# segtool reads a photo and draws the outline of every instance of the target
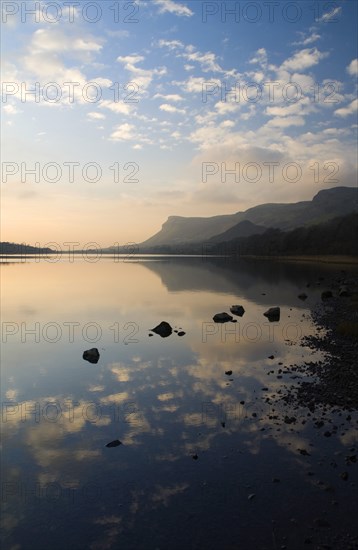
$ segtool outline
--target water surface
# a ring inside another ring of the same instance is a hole
[[[354,530],[352,520],[358,512],[356,492],[357,470],[354,464],[347,466],[345,458],[357,444],[356,416],[347,424],[344,413],[337,411],[329,417],[338,433],[329,439],[314,427],[314,415],[307,422],[307,409],[290,411],[280,399],[286,387],[300,382],[293,365],[324,358],[313,350],[300,345],[300,338],[314,331],[310,313],[329,277],[341,270],[339,266],[205,258],[139,257],[134,261],[108,258],[97,261],[15,261],[2,264],[2,492],[4,549],[184,549],[252,549],[303,548],[309,539],[314,548],[331,543],[333,535],[339,533],[343,549]],[[232,304],[242,304],[246,313],[236,323],[213,324],[213,314],[228,310]],[[151,329],[164,320],[186,335],[149,336]],[[272,306],[281,306],[281,321],[271,324],[262,313]],[[99,348],[100,360],[94,365],[81,359],[84,349]],[[293,425],[282,422],[286,413],[298,419]],[[118,439],[122,445],[108,449],[105,444]],[[349,479],[345,482],[338,476],[349,468]],[[297,298],[302,291],[308,294],[306,302]]]

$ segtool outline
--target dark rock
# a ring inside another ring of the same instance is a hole
[[[198,455],[197,454],[193,454],[192,457],[194,460],[198,460]]]
[[[302,300],[306,300],[307,299],[307,295],[304,293],[302,293],[298,295],[298,298]]]
[[[296,418],[292,416],[293,417],[288,417],[287,415],[284,417],[284,421],[286,424],[290,424],[295,423],[297,419]]]
[[[272,355],[267,357],[272,360],[274,359],[274,356]]]
[[[98,363],[100,356],[99,352],[97,348],[92,348],[83,352],[83,359],[90,362],[91,363],[95,364]]]
[[[327,431],[322,434],[326,437],[330,437],[332,435],[331,432]]]
[[[122,444],[118,439],[116,440],[115,440],[107,444],[106,447],[112,448],[110,447],[116,447]]]
[[[342,286],[342,288],[341,286],[338,293],[340,297],[346,297],[350,295],[350,294],[346,286]]]
[[[219,323],[223,323],[228,322],[233,320],[233,317],[228,314],[229,313],[223,312],[221,313],[219,313],[215,314],[213,318],[214,322]]]
[[[308,451],[304,449],[298,449],[298,451],[299,451],[301,455],[306,456],[310,456],[310,453],[306,452]]]
[[[345,481],[348,479],[348,472],[342,472],[340,475],[341,479]]]
[[[172,328],[168,322],[162,321],[161,323],[151,330],[155,333],[159,335],[163,338],[170,336],[172,333]]]
[[[230,308],[230,312],[235,315],[242,317],[245,312],[243,306],[239,305],[234,305]]]
[[[330,290],[326,290],[321,293],[321,299],[324,300],[328,299],[333,297],[332,291]]]
[[[225,374],[229,376],[232,375],[232,370],[227,370],[229,371],[225,371]]]
[[[269,320],[271,322],[280,320],[280,308],[278,307],[271,307],[273,308],[269,308],[263,315],[267,317]]]
[[[178,336],[182,337],[183,336],[186,334],[184,331],[179,331],[178,334]]]

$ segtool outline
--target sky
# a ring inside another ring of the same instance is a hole
[[[42,2],[22,1],[2,2],[2,115],[1,240],[43,245],[52,242],[66,249],[66,242],[104,246],[141,242],[159,230],[169,216],[208,216],[233,213],[267,202],[294,202],[310,199],[321,189],[342,185],[355,186],[357,181],[357,1],[309,1],[296,2],[168,0],[104,1]]]

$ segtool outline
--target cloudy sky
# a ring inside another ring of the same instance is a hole
[[[169,215],[204,216],[236,212],[264,202],[292,202],[309,199],[322,188],[356,184],[357,78],[357,2],[350,1],[251,2],[170,0],[85,2],[2,2],[2,77],[2,240],[32,243],[96,242],[105,247],[114,243],[141,242],[158,230]]]

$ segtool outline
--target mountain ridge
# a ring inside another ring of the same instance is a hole
[[[240,211],[232,214],[218,215],[210,217],[197,217],[169,216],[162,226],[161,230],[140,244],[142,249],[151,248],[157,246],[190,244],[208,241],[217,236],[226,232],[241,222],[246,220],[255,225],[262,226],[266,228],[275,228],[286,231],[327,221],[335,217],[345,215],[357,210],[357,187],[338,186],[333,188],[319,190],[310,201],[299,201],[295,203],[266,203],[252,207],[242,212]]]

